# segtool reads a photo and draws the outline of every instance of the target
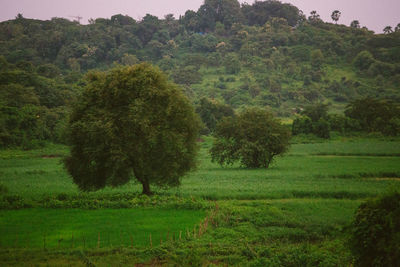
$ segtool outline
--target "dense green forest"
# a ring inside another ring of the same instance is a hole
[[[0,147],[20,146],[27,148],[39,145],[45,140],[63,142],[68,109],[85,84],[84,74],[93,69],[106,70],[117,65],[130,65],[145,61],[150,62],[166,72],[173,81],[181,85],[187,95],[195,105],[205,124],[205,133],[214,130],[216,120],[236,110],[251,106],[268,107],[280,117],[293,117],[309,105],[323,103],[329,107],[329,113],[342,114],[347,104],[366,97],[385,99],[389,102],[400,103],[400,27],[387,27],[384,34],[375,34],[354,20],[350,26],[340,25],[340,14],[332,15],[333,23],[322,21],[316,11],[306,16],[297,7],[272,0],[240,5],[237,0],[205,0],[204,4],[196,11],[189,10],[177,19],[170,14],[161,19],[148,13],[139,22],[130,17],[119,14],[108,18],[91,19],[87,26],[60,17],[45,21],[24,18],[20,13],[14,20],[0,23]],[[394,126],[387,131],[396,133],[400,123],[397,116],[387,118]],[[315,128],[324,128],[324,122],[317,119]],[[349,108],[346,114],[352,114]]]

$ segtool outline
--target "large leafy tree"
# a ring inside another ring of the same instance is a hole
[[[279,122],[272,114],[265,110],[261,109],[250,109],[243,112],[236,117],[230,117],[223,120],[218,124],[215,135],[216,139],[211,150],[212,160],[217,162],[222,165],[225,164],[231,164],[236,161],[240,161],[242,165],[251,168],[269,167],[274,157],[283,153],[288,149],[290,135],[288,129]]]
[[[301,18],[300,12],[298,8],[290,4],[284,3],[279,2],[281,1],[268,0],[266,1],[256,1],[251,5],[244,3],[242,6],[242,11],[249,25],[256,25],[263,26],[265,23],[273,18],[285,18],[290,26],[294,26],[298,23]]]
[[[151,194],[150,185],[154,184],[162,186],[175,186],[179,185],[181,177],[195,166],[195,157],[197,150],[196,140],[199,128],[199,120],[187,98],[183,94],[177,86],[167,80],[166,76],[159,70],[148,64],[143,63],[135,66],[112,69],[108,72],[93,72],[88,75],[88,83],[78,103],[74,106],[69,125],[70,131],[71,154],[64,161],[67,169],[76,184],[83,190],[95,190],[108,186],[116,186],[124,184],[134,178],[142,184],[144,194]]]
[[[230,29],[233,24],[242,22],[244,19],[240,7],[240,3],[236,0],[205,0],[203,5],[199,9],[197,13],[199,18],[200,26],[201,30],[204,31],[214,30],[217,21],[221,23],[225,26],[225,29]]]

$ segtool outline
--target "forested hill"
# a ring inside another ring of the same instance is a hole
[[[385,29],[386,34],[375,34],[354,21],[350,26],[340,25],[340,13],[333,14],[333,23],[321,21],[316,11],[307,16],[294,6],[276,1],[257,1],[253,4],[240,5],[237,0],[206,0],[197,11],[188,10],[180,19],[167,14],[162,20],[147,13],[139,22],[128,16],[116,15],[108,19],[101,18],[90,20],[87,26],[61,18],[54,18],[48,21],[28,19],[19,14],[16,19],[0,23],[0,101],[2,129],[16,129],[1,132],[2,144],[15,140],[23,140],[26,136],[25,131],[17,130],[22,127],[32,130],[32,125],[40,123],[43,127],[34,134],[54,140],[61,138],[57,130],[65,117],[65,108],[84,84],[83,74],[92,69],[107,69],[118,64],[129,65],[144,61],[152,62],[170,75],[171,79],[182,85],[194,104],[199,104],[201,99],[210,98],[238,109],[244,106],[269,106],[281,116],[291,116],[292,109],[318,102],[330,103],[334,110],[341,110],[346,103],[364,96],[370,96],[400,101],[400,26]]]

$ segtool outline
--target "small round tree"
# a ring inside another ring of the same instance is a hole
[[[150,184],[154,184],[162,186],[175,186],[179,185],[181,177],[195,166],[195,157],[197,150],[196,140],[199,128],[199,120],[188,100],[174,83],[170,83],[162,72],[146,63],[129,67],[119,67],[107,72],[93,72],[87,75],[88,83],[79,100],[73,108],[69,124],[69,133],[71,148],[71,153],[64,161],[67,170],[72,177],[74,182],[83,190],[95,190],[110,186],[122,185],[135,178],[143,185],[143,194],[151,195]]]
[[[215,134],[216,139],[211,150],[212,160],[217,162],[222,165],[225,164],[231,164],[236,161],[240,161],[242,165],[251,168],[269,167],[274,157],[288,151],[290,134],[288,128],[282,125],[279,120],[275,119],[272,114],[265,110],[261,109],[250,109],[243,112],[236,117],[230,117],[223,120],[218,124]]]

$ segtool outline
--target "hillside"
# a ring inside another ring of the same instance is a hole
[[[282,117],[291,117],[295,109],[313,103],[327,103],[333,112],[341,112],[348,102],[367,96],[390,99],[399,103],[400,97],[400,30],[377,35],[355,22],[350,26],[323,22],[315,12],[307,17],[295,6],[274,1],[267,1],[241,5],[235,0],[206,0],[197,12],[189,10],[179,19],[167,14],[163,19],[148,14],[140,21],[118,14],[109,19],[99,18],[91,21],[87,26],[61,18],[54,18],[48,21],[26,19],[20,14],[13,20],[0,23],[0,53],[1,57],[0,82],[0,101],[3,129],[15,123],[15,131],[1,133],[2,143],[19,143],[12,138],[23,139],[26,134],[21,125],[31,129],[31,125],[45,125],[44,131],[34,133],[38,139],[60,140],[67,107],[85,84],[84,74],[91,69],[105,70],[118,64],[129,65],[144,61],[148,61],[158,66],[168,74],[172,80],[181,85],[196,106],[204,96],[238,109],[248,106],[269,107]]]

